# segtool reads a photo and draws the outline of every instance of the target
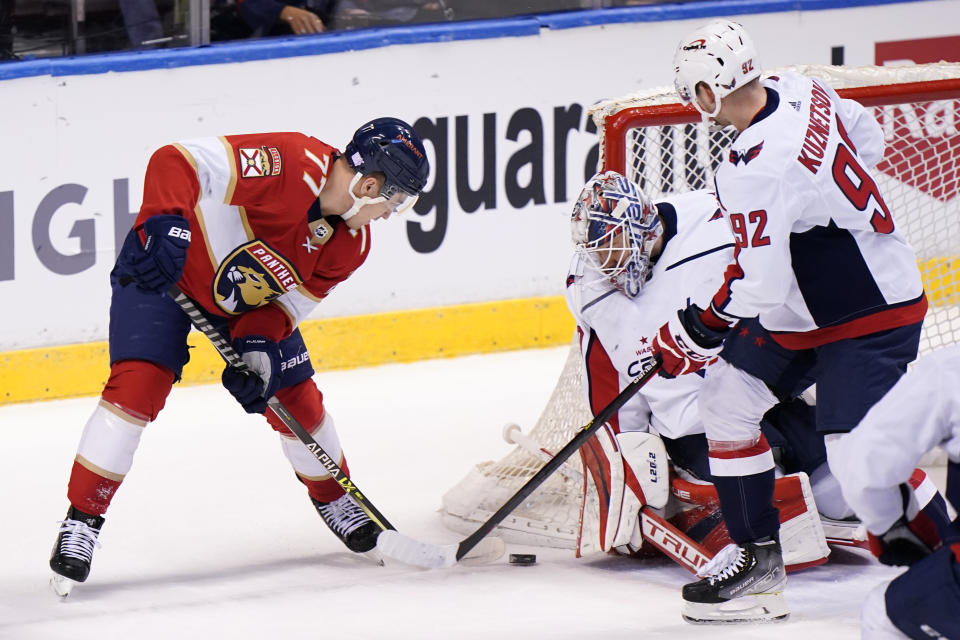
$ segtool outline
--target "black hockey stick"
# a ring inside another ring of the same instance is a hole
[[[353,483],[331,456],[327,454],[306,429],[300,424],[274,395],[269,399],[267,404],[284,424],[305,446],[344,490],[378,527],[384,530],[396,529],[368,500]],[[226,339],[200,311],[195,303],[181,291],[177,285],[173,285],[167,292],[188,316],[195,327],[204,333],[227,364],[243,371],[250,369]]]
[[[419,542],[396,532],[381,535],[378,539],[378,546],[386,555],[413,564],[438,568],[451,566],[460,560],[468,553],[567,460],[577,451],[631,398],[660,370],[661,360],[658,355],[646,370],[630,383],[588,423],[582,427],[570,441],[474,532],[457,544],[435,545]]]

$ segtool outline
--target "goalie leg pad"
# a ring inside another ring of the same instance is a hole
[[[623,460],[638,483],[641,492],[639,495],[647,505],[653,508],[661,508],[665,506],[670,495],[668,459],[663,441],[659,436],[648,432],[624,431],[616,435]],[[630,479],[627,473],[628,485]]]
[[[792,474],[778,479],[774,485],[773,503],[779,514],[781,543],[784,563],[789,572],[825,563],[830,552],[808,480],[805,474]],[[705,483],[698,483],[676,476],[672,480],[672,492],[678,501],[694,507],[670,519],[693,539],[703,546],[707,555],[711,556],[731,542],[726,526],[716,518],[706,514],[719,513],[719,500],[715,486]]]
[[[578,548],[578,557],[593,551],[609,551],[614,548],[626,548],[626,553],[637,551],[642,543],[638,517],[642,506],[648,505],[658,508],[666,505],[669,495],[669,473],[666,452],[662,440],[654,434],[643,432],[622,432],[614,436],[610,429],[603,429],[580,450],[585,470],[585,478]]]
[[[808,477],[805,473],[797,473],[775,480],[774,504],[779,512],[780,520],[780,540],[785,563],[789,572],[825,563],[830,552]]]
[[[636,552],[642,543],[638,516],[643,505],[665,507],[669,494],[669,473],[666,452],[662,440],[654,434],[643,432],[624,432],[614,435],[610,429],[604,428],[579,451],[584,467],[584,489],[577,552],[578,557],[590,552],[603,551],[619,548],[626,553]]]
[[[627,525],[634,524],[642,502],[632,491],[627,491],[624,475],[624,467],[617,440],[606,425],[580,449],[580,454],[584,469],[584,490],[582,498],[580,530],[578,537],[577,557],[597,551],[608,551],[615,546],[629,542],[631,529]],[[622,521],[627,532],[618,538],[618,531]],[[629,522],[632,510],[633,522]]]

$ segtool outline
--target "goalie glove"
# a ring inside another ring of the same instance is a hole
[[[132,280],[144,291],[162,294],[181,278],[191,237],[189,221],[181,216],[170,214],[162,214],[147,218],[140,229],[136,228],[132,229],[125,240],[117,260],[117,269],[121,277],[121,282]],[[141,228],[144,241],[141,243]]]
[[[708,327],[702,320],[703,311],[694,304],[689,304],[685,309],[678,311],[676,319],[672,319],[662,326],[652,341],[652,349],[655,356],[659,354],[663,360],[659,375],[669,378],[698,371],[715,358],[720,351],[729,329],[718,330]]]
[[[233,346],[248,368],[245,370],[229,365],[223,370],[222,383],[248,413],[263,413],[267,407],[267,401],[279,390],[282,357],[279,344],[263,336],[251,335],[234,339]]]

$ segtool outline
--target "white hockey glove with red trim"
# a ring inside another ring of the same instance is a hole
[[[660,328],[652,343],[652,348],[654,355],[660,354],[663,362],[659,374],[667,378],[695,372],[703,368],[718,355],[729,329],[719,331],[706,326],[701,319],[702,310],[694,304],[689,304],[685,309],[678,311],[675,319],[671,319]]]

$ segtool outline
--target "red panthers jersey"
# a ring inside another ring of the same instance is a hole
[[[209,312],[230,318],[232,335],[262,334],[276,341],[287,336],[338,283],[344,280],[365,261],[370,249],[369,227],[351,230],[338,217],[326,218],[319,239],[308,229],[308,213],[328,177],[338,150],[314,138],[296,132],[201,138],[164,146],[153,154],[146,172],[143,202],[135,227],[139,227],[151,215],[175,213],[189,219],[192,236],[180,288]]]

